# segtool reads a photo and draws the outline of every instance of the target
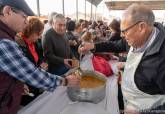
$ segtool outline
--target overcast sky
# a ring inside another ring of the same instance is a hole
[[[62,13],[62,0],[40,0],[40,9],[42,14],[46,14],[52,11],[56,11],[57,12]],[[76,12],[76,0],[64,0],[65,2],[65,13],[67,14],[71,14],[75,12]],[[84,12],[85,10],[85,0],[78,0],[78,8],[80,12]],[[37,12],[37,9],[36,0],[26,0],[27,2],[33,10],[35,12]],[[103,9],[108,11],[103,1],[98,7],[98,11],[96,11],[101,13],[104,12],[100,10],[100,7],[103,11]],[[90,12],[91,6],[89,2],[86,2],[87,4],[86,3],[87,7],[87,12],[91,13]],[[95,6],[93,6],[93,11],[95,11]],[[104,5],[104,9],[103,7]]]
[[[54,11],[58,13],[62,13],[62,0],[40,0],[40,10],[41,14],[46,15],[47,15],[51,12]],[[97,13],[101,13],[103,16],[108,17],[111,15],[117,17],[121,17],[122,11],[108,11],[108,10],[104,2],[106,0],[103,0],[98,6],[96,11]],[[65,14],[67,15],[72,14],[76,12],[76,0],[64,0],[65,2]],[[25,0],[36,14],[37,14],[37,5],[36,0]],[[78,0],[78,4],[79,12],[80,12],[84,13],[85,11],[85,0]],[[154,11],[155,14],[157,18],[165,18],[165,11]],[[91,6],[89,2],[87,2],[87,10],[86,8],[87,13],[90,13],[91,9],[91,7],[89,6]],[[95,6],[93,6],[93,10],[95,13]]]

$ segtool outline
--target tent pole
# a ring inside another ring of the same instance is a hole
[[[76,0],[76,18],[78,21],[78,0]]]
[[[65,9],[64,0],[62,0],[62,8],[63,14],[65,17]]]
[[[92,2],[91,5],[91,13],[90,20],[92,20],[93,15],[92,14],[93,10],[92,12],[93,8],[92,7]]]
[[[86,0],[85,1],[85,21],[86,19]]]
[[[40,5],[39,0],[37,0],[37,14],[40,18]]]

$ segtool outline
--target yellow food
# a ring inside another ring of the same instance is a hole
[[[105,81],[99,79],[91,76],[83,76],[81,79],[80,84],[80,88],[95,88],[101,86],[105,84]]]

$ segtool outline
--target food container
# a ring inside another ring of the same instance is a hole
[[[106,82],[107,78],[102,74],[96,71],[86,70],[82,70],[82,79],[85,78],[92,78],[95,80],[91,80],[87,83],[88,85],[83,86],[83,84],[80,84],[80,86],[74,87],[68,87],[67,90],[68,97],[73,101],[88,102],[94,103],[98,103],[104,99],[106,90]],[[101,84],[99,85],[97,85],[97,83],[96,84],[97,80],[101,82],[97,82],[99,83]],[[88,87],[89,85],[89,89]],[[93,85],[94,84],[94,87]]]

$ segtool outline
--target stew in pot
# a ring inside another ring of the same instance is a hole
[[[102,80],[94,77],[92,76],[83,76],[81,79],[80,84],[80,88],[95,88],[101,86],[105,84],[105,81]]]

